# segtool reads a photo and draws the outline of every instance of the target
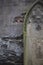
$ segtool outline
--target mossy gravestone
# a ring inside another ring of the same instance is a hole
[[[35,1],[37,2],[33,3],[32,7],[28,10],[26,16],[25,15],[25,19],[24,22],[25,20],[24,27],[24,46],[25,50],[24,55],[24,65],[43,65],[43,2],[39,1]]]

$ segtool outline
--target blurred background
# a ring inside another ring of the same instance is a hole
[[[30,6],[35,0],[0,0],[0,65],[2,64],[7,65],[5,64],[9,65],[7,64],[12,65],[10,64],[17,65],[23,65],[23,55],[24,51],[23,38],[23,27],[24,17],[26,13],[27,10]]]
[[[9,27],[9,26],[12,26],[13,23],[15,23],[14,19],[15,20],[15,17],[18,17],[18,16],[20,17],[23,16],[22,13],[25,13],[25,12],[35,0],[0,0],[0,37],[5,36],[5,35],[8,36],[10,32],[10,30],[8,30],[7,25]],[[8,31],[5,30],[8,30]],[[7,29],[6,28],[7,28]],[[9,31],[9,32],[8,31]]]

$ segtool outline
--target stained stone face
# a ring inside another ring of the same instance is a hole
[[[28,53],[27,51],[28,55],[28,64],[30,64],[31,65],[32,62],[32,65],[38,65],[43,65],[43,6],[37,4],[32,10],[30,13],[27,24],[27,39],[26,39],[28,47]],[[31,59],[31,63],[30,61]]]

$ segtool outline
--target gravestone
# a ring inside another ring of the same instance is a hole
[[[24,61],[24,65],[43,65],[43,3],[39,1],[36,1],[32,6],[26,15],[25,22],[24,28],[25,26],[24,31],[24,37],[25,43],[24,44],[25,48],[25,52],[24,56],[25,54]]]

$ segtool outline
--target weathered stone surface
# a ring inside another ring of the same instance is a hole
[[[43,65],[43,19],[42,21],[43,17],[43,6],[39,5],[36,5],[32,10],[30,16],[29,14],[29,18],[27,24],[27,32],[26,45],[26,49],[27,47],[26,52],[27,53],[26,58],[28,61],[26,61],[27,63],[27,65]],[[29,22],[30,22],[30,23],[29,24]],[[39,25],[39,26],[38,27],[38,25]],[[41,27],[41,28],[40,29],[40,27]]]

